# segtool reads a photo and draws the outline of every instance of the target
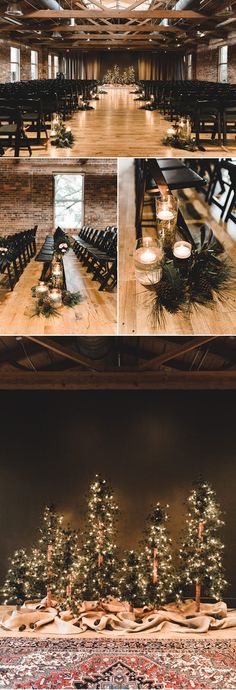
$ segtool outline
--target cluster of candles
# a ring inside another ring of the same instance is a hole
[[[160,281],[162,274],[162,268],[161,264],[166,246],[170,247],[178,267],[185,272],[188,266],[192,251],[192,245],[184,240],[174,241],[174,236],[177,219],[178,207],[176,199],[170,195],[156,200],[156,212],[158,231],[158,240],[151,237],[144,237],[139,239],[137,245],[135,253],[135,270],[136,278],[142,285],[151,287]]]
[[[49,289],[49,288],[44,281],[39,281],[39,283],[36,288],[36,296],[40,299],[48,298],[52,301],[54,305],[58,307],[62,305],[62,297],[61,290],[58,288],[53,288]]]
[[[184,140],[190,140],[191,138],[191,120],[189,116],[187,117],[182,117],[173,125],[167,130],[167,134],[170,136],[174,136]]]
[[[63,275],[62,266],[60,261],[54,260],[52,264],[51,276],[53,283],[53,287],[49,288],[49,287],[44,281],[40,281],[36,289],[36,296],[39,298],[49,298],[57,308],[62,305],[62,294],[61,290],[63,279]]]
[[[56,113],[53,118],[51,122],[51,128],[50,135],[51,137],[55,137],[57,133],[56,130],[56,128],[59,124],[60,126],[60,118]],[[71,127],[69,126],[66,127],[66,132],[71,132]]]

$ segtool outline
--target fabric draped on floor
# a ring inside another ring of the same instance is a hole
[[[196,633],[205,633],[209,630],[218,630],[236,627],[236,610],[227,610],[227,605],[221,601],[214,604],[201,604],[200,612],[196,613],[195,601],[187,600],[180,605],[170,604],[158,610],[136,609],[132,612],[128,610],[129,606],[114,600],[110,602],[104,602],[102,606],[95,602],[84,602],[80,607],[76,618],[68,611],[59,612],[54,601],[55,608],[46,608],[46,602],[42,600],[41,604],[28,603],[23,606],[5,614],[0,622],[3,631],[17,631],[22,626],[21,630],[32,630],[36,633],[67,635],[80,634],[87,630],[91,630],[98,634],[118,636],[131,634],[157,633],[164,629],[169,631],[183,634]]]

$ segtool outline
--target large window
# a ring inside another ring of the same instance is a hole
[[[193,67],[192,60],[192,53],[189,53],[187,56],[187,78],[188,80],[192,80],[193,69],[191,68]]]
[[[58,56],[54,55],[54,78],[56,78],[57,74],[59,71],[59,60]]]
[[[11,82],[19,81],[20,79],[20,50],[19,48],[11,47],[10,50],[10,66]]]
[[[69,173],[65,174],[59,173],[61,174],[55,174],[55,185],[54,208],[54,217],[55,227],[59,226],[64,230],[74,230],[79,228],[83,225],[84,219],[84,176],[81,174],[75,174]]]
[[[52,58],[51,54],[48,54],[48,79],[51,79],[52,77]]]
[[[227,82],[228,76],[228,47],[229,46],[225,45],[219,48],[218,61],[218,81],[221,82]]]
[[[38,51],[32,50],[31,51],[31,79],[38,79]]]

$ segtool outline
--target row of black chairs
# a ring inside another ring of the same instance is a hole
[[[232,84],[198,81],[158,82],[146,82],[141,81],[139,86],[143,89],[144,97],[149,99],[152,94],[157,106],[164,115],[169,117],[171,121],[179,117],[188,116],[191,118],[193,131],[196,135],[196,141],[198,145],[201,140],[201,135],[211,135],[211,140],[223,145],[227,145],[229,138],[229,134],[236,134],[236,86]]]
[[[191,167],[194,167],[199,174],[204,175],[205,180],[205,184],[201,191],[202,191],[205,196],[206,200],[209,205],[214,204],[220,209],[220,218],[226,222],[230,219],[236,224],[236,160],[228,159],[193,159],[191,162]]]
[[[41,144],[41,135],[43,131],[46,140],[48,136],[47,129],[50,128],[53,114],[60,114],[64,120],[72,115],[79,107],[80,98],[89,97],[90,92],[97,88],[97,80],[33,80],[12,83],[0,84],[0,155],[3,155],[6,147],[14,148],[15,157],[19,156],[21,148],[26,146],[31,156],[33,145]],[[26,136],[31,132],[37,133],[34,138]]]
[[[112,290],[116,286],[117,280],[117,228],[113,226],[107,226],[104,230],[100,230],[86,226],[83,226],[78,234],[74,236],[74,243],[73,248],[76,255],[84,267],[86,267],[88,273],[92,273],[92,280],[100,283],[99,291]]]
[[[10,289],[13,290],[15,285],[18,281],[25,268],[32,258],[36,253],[36,240],[37,226],[32,227],[34,228],[24,231],[22,231],[0,238],[0,273],[7,276]]]

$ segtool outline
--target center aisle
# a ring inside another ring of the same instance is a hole
[[[138,101],[134,92],[136,87],[130,86],[119,87],[103,87],[108,93],[100,95],[99,100],[91,100],[90,104],[93,110],[75,112],[71,119],[66,121],[66,125],[71,127],[75,140],[73,148],[57,148],[50,144],[50,135],[47,143],[44,138],[42,146],[32,146],[32,157],[70,158],[79,156],[84,157],[180,157],[181,150],[165,146],[161,143],[166,136],[170,124],[159,111],[149,111],[140,108],[142,101]],[[230,152],[235,151],[235,140],[233,135],[232,146],[222,147],[210,142],[204,144],[204,152],[198,151],[198,157],[209,155],[216,158],[223,152]],[[22,149],[19,156],[28,158],[28,149]],[[184,150],[184,157],[192,157],[192,151]],[[13,149],[7,151],[7,156],[14,156]]]

